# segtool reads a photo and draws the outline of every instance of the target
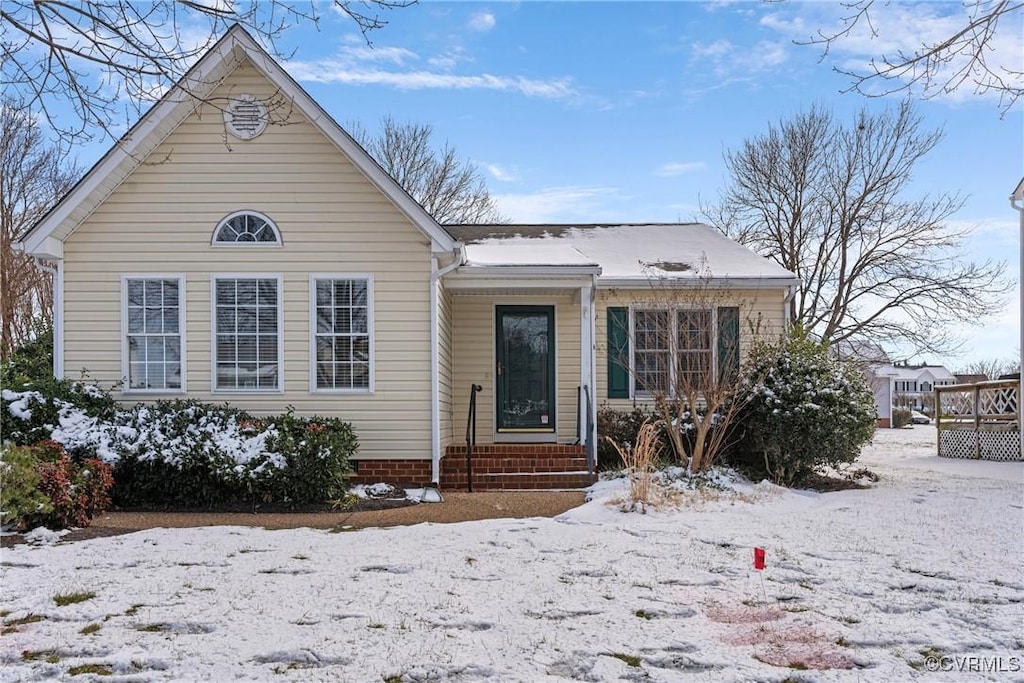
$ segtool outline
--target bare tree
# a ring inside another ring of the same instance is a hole
[[[829,111],[816,107],[770,127],[768,133],[746,141],[739,150],[727,152],[725,159],[731,178],[717,205],[701,205],[703,216],[727,234],[795,273],[802,280],[791,310],[793,319],[828,343],[859,339],[885,345],[900,343],[919,352],[949,353],[960,345],[952,323],[981,320],[999,309],[1008,287],[1002,263],[963,261],[962,245],[971,230],[952,227],[946,222],[963,204],[961,197],[944,193],[906,198],[916,164],[937,145],[943,134],[938,130],[925,130],[909,101],[893,109],[874,115],[863,109],[849,126],[841,125]]]
[[[488,191],[483,178],[476,166],[469,161],[459,159],[454,148],[447,141],[439,149],[432,144],[433,128],[428,124],[399,123],[390,117],[383,117],[379,133],[373,134],[358,123],[349,124],[348,129],[353,136],[404,189],[431,215],[441,224],[495,223],[504,221]]]
[[[955,373],[958,375],[983,375],[989,380],[995,380],[1004,375],[1011,374],[1019,371],[1019,362],[1015,356],[1010,358],[981,360],[972,362],[966,365]]]
[[[632,332],[631,358],[609,349],[611,359],[629,370],[637,396],[653,399],[657,427],[661,428],[674,452],[692,473],[701,473],[714,465],[729,443],[733,423],[745,405],[739,389],[754,378],[740,372],[741,350],[741,327],[752,343],[783,331],[762,329],[759,319],[741,319],[742,306],[726,292],[708,285],[711,279],[705,265],[695,286],[680,290],[667,280],[652,276],[650,292],[632,302]]]
[[[1020,18],[1024,3],[1018,0],[965,0],[960,3],[947,3],[947,7],[960,8],[964,15],[950,32],[930,36],[913,50],[899,49],[871,60],[865,69],[858,70],[836,67],[836,71],[852,78],[851,90],[870,96],[882,96],[918,86],[926,98],[952,92],[964,87],[972,87],[977,94],[998,93],[1002,112],[1009,111],[1024,92],[1024,78],[1018,46],[1010,64],[999,63],[993,45],[1001,31],[1019,36],[1021,28]],[[879,7],[889,7],[890,2],[878,3],[874,0],[855,0],[842,3],[845,13],[838,28],[831,30],[818,30],[817,34],[802,44],[824,45],[824,55],[859,31],[867,30],[873,39],[879,37]]]
[[[80,174],[80,170],[73,165],[66,164],[61,151],[45,142],[39,122],[23,107],[8,98],[0,101],[0,274],[2,297],[0,305],[0,354],[5,360],[12,351],[24,344],[50,325],[53,290],[50,274],[38,267],[32,257],[12,251],[12,243],[45,214],[56,201],[70,189]]]
[[[127,0],[90,0],[78,2],[40,2],[36,0],[6,0],[0,4],[2,82],[6,93],[22,100],[27,108],[40,113],[50,128],[67,141],[105,136],[116,140],[117,122],[132,123],[143,105],[151,104],[168,86],[178,81],[195,61],[234,23],[243,26],[277,57],[281,56],[275,43],[288,28],[305,23],[318,26],[324,12],[337,11],[353,20],[364,36],[386,24],[380,12],[414,4],[417,0],[300,0],[252,0],[248,2],[225,2],[221,0],[150,0],[144,3]]]

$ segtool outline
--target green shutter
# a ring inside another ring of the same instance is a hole
[[[629,312],[627,307],[608,307],[607,312],[607,329],[608,349],[607,360],[608,398],[629,398]]]
[[[717,344],[718,370],[721,381],[730,382],[736,378],[739,372],[740,360],[740,335],[739,312],[738,307],[719,307],[717,311],[718,325]]]

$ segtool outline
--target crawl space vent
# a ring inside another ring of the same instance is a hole
[[[267,109],[258,99],[250,95],[240,95],[230,100],[224,114],[225,125],[229,133],[240,140],[251,140],[263,132],[267,124]]]

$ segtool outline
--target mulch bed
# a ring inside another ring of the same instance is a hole
[[[289,506],[278,504],[261,504],[257,505],[241,503],[222,506],[216,508],[144,507],[112,508],[111,511],[124,512],[223,513],[326,513],[376,511],[403,507],[419,504],[406,498],[355,498],[340,506],[327,503],[314,505],[296,506]],[[72,530],[61,538],[59,543],[87,540],[141,531],[142,529],[99,527],[85,527]],[[23,534],[0,535],[0,547],[5,548],[25,544]]]

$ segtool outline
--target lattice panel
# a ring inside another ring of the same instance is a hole
[[[1021,460],[1020,439],[1018,432],[982,432],[978,433],[980,452],[980,458],[988,460]]]
[[[1018,397],[1018,387],[981,388],[979,395],[979,415],[1005,415],[1012,418],[1017,413]]]
[[[1016,460],[1024,460],[1020,450],[1020,438],[1017,431],[1003,431],[999,432],[983,431],[976,434],[973,430],[941,430],[939,437],[939,457],[975,459],[976,455],[976,443],[980,444],[980,458],[987,460],[1007,461]]]
[[[943,430],[939,432],[939,457],[975,459],[975,452],[976,436],[974,431],[953,430]]]
[[[939,410],[939,415],[953,415],[964,416],[973,415],[974,403],[974,391],[944,391],[939,394],[941,403]]]

